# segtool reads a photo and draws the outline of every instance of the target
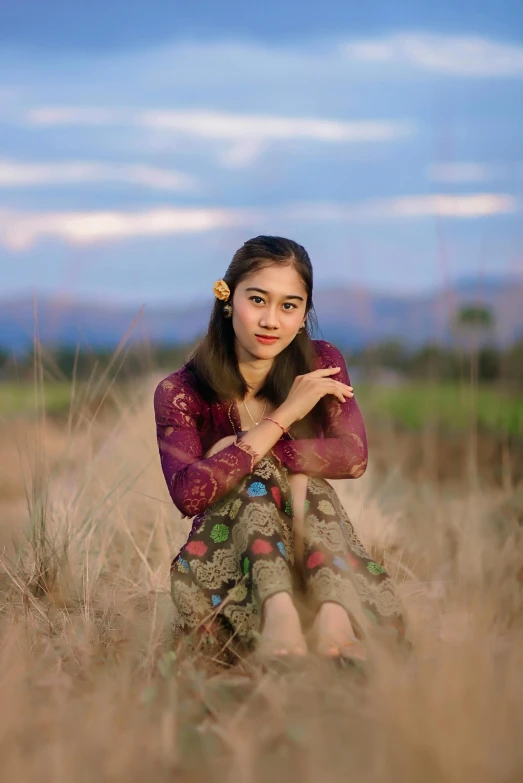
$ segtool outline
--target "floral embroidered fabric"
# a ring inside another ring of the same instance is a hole
[[[174,559],[171,568],[171,593],[177,612],[178,630],[210,629],[224,643],[233,636],[238,643],[249,647],[261,629],[262,606],[265,599],[276,592],[302,590],[313,612],[323,601],[333,601],[342,605],[348,612],[355,629],[361,637],[372,629],[389,632],[402,641],[405,631],[401,608],[390,577],[384,568],[370,557],[357,537],[350,521],[332,486],[322,478],[308,478],[303,534],[304,542],[302,562],[296,563],[292,500],[287,471],[279,467],[274,457],[264,457],[256,465],[253,473],[245,477],[227,495],[204,512],[199,525]]]

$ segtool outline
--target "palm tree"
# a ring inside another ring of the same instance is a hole
[[[495,318],[491,309],[485,305],[473,303],[462,305],[455,315],[451,327],[457,342],[460,353],[463,371],[465,356],[469,358],[469,383],[462,387],[462,393],[467,404],[470,429],[470,435],[468,439],[468,468],[471,485],[477,486],[478,478],[478,452],[478,434],[477,430],[478,424],[477,394],[478,390],[478,357],[480,348],[493,341],[495,330]]]
[[[495,335],[495,318],[494,314],[490,308],[484,305],[476,304],[465,304],[460,307],[455,316],[451,325],[451,329],[457,341],[460,348],[469,354],[477,353],[479,347],[491,341]]]

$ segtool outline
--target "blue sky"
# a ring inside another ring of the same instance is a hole
[[[522,229],[523,133],[523,13],[516,2],[440,2],[436,4],[323,2],[318,4],[203,2],[182,8],[160,0],[85,4],[50,0],[15,4],[0,10],[0,296],[36,291],[141,303],[170,302],[182,305],[223,274],[234,251],[247,238],[260,233],[285,234],[304,244],[311,254],[317,285],[362,284],[383,290],[416,291],[467,275],[523,272]]]

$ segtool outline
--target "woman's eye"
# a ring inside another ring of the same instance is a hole
[[[250,300],[255,302],[257,304],[262,303],[264,302],[263,298],[257,295],[252,295],[254,296],[249,297]],[[296,309],[296,305],[293,304],[293,303],[287,302],[283,304],[284,309],[290,310],[292,309]]]

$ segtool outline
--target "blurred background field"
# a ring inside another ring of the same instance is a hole
[[[437,424],[444,428],[456,431],[473,424],[495,431],[516,435],[522,431],[521,402],[523,398],[523,343],[517,342],[503,349],[491,343],[466,350],[455,345],[445,346],[430,343],[413,349],[396,340],[343,350],[352,381],[359,388],[359,401],[371,417],[387,416],[405,427],[418,429],[427,424]],[[0,351],[0,415],[7,416],[29,412],[35,403],[35,361],[44,359],[40,388],[45,394],[47,410],[58,415],[68,410],[75,397],[82,401],[82,394],[104,396],[109,378],[121,388],[152,371],[172,372],[182,364],[194,343],[153,344],[129,343],[115,351],[97,348],[43,347],[39,356],[31,350],[11,355]]]
[[[313,2],[201,3],[31,1],[0,4],[0,701],[0,776],[3,781],[226,781],[230,783],[345,781],[428,783],[520,783],[523,772],[523,320],[522,208],[523,11],[516,3],[485,0],[426,4]],[[247,658],[226,669],[216,648],[188,640],[173,649],[169,565],[191,527],[172,504],[160,468],[151,401],[156,382],[179,367],[206,327],[214,282],[223,275],[237,247],[258,233],[287,235],[307,247],[314,267],[318,336],[342,349],[366,424],[370,450],[369,468],[360,480],[333,482],[362,540],[393,577],[406,609],[413,650],[407,658],[376,648],[369,682],[310,657],[302,670],[264,671]]]
[[[387,459],[395,458],[383,447],[394,433],[396,446],[406,449],[412,455],[406,461],[413,479],[429,475],[432,480],[444,479],[458,484],[470,472],[472,459],[482,476],[495,483],[518,482],[523,476],[523,403],[522,350],[520,342],[501,349],[491,344],[467,351],[457,346],[429,345],[410,350],[396,340],[344,352],[358,402],[364,415],[377,469],[387,471]],[[117,411],[125,405],[145,379],[154,373],[165,375],[180,367],[193,344],[151,345],[135,343],[121,346],[117,351],[46,348],[12,357],[5,355],[0,370],[3,380],[0,384],[0,416],[5,422],[22,417],[37,419],[42,410],[58,422],[73,422],[87,411],[94,415]],[[42,373],[35,375],[35,363],[39,363]]]
[[[458,383],[434,384],[426,382],[409,382],[393,386],[372,384],[367,381],[357,385],[358,397],[362,407],[373,420],[385,419],[407,428],[418,431],[428,424],[436,424],[449,431],[466,431],[475,419],[479,427],[501,434],[518,435],[523,433],[523,396],[487,387],[471,390],[470,386],[460,387]],[[0,415],[5,417],[31,413],[39,396],[32,383],[6,382],[0,386]],[[74,385],[67,381],[45,383],[42,389],[47,413],[54,415],[67,414],[75,402],[75,395],[80,398],[88,392],[85,382]]]

